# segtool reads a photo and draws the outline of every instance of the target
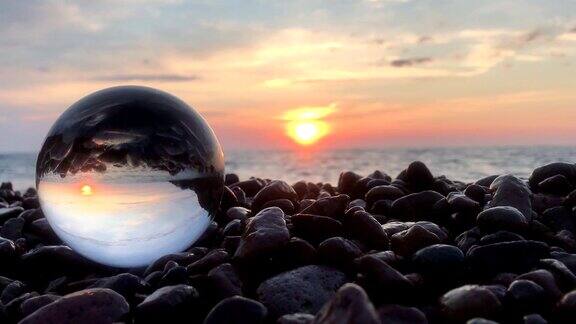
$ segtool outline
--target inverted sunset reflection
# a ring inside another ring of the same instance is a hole
[[[92,180],[89,185],[84,182],[58,182],[44,181],[39,184],[39,190],[44,210],[53,229],[67,244],[75,248],[80,254],[93,256],[107,264],[114,265],[115,260],[122,259],[122,265],[138,266],[148,264],[156,258],[159,252],[163,254],[185,249],[205,230],[210,220],[208,212],[199,206],[198,198],[194,190],[184,190],[168,182],[132,183],[105,183]]]

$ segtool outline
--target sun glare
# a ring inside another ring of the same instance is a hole
[[[87,196],[92,195],[93,193],[92,187],[89,185],[83,185],[80,190],[82,195]]]
[[[322,119],[335,111],[335,104],[330,105],[325,107],[305,107],[289,111],[284,114],[283,119],[287,121],[286,126],[286,134],[298,144],[305,146],[314,144],[329,133],[330,127],[328,123]]]

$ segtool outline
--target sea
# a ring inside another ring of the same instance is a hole
[[[497,147],[447,147],[413,148],[355,149],[321,150],[225,150],[226,173],[237,173],[242,180],[253,176],[262,178],[279,179],[292,183],[301,180],[336,184],[340,173],[347,170],[354,171],[362,175],[368,174],[375,170],[381,170],[394,177],[411,162],[418,160],[426,163],[434,175],[444,175],[453,180],[472,182],[489,175],[510,173],[523,178],[528,178],[534,168],[552,162],[565,162],[576,163],[576,146],[501,146]],[[24,190],[35,185],[35,167],[36,153],[0,153],[0,182],[11,181],[16,189]]]

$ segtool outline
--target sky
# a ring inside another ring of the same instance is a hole
[[[576,0],[475,1],[451,0],[249,1],[106,0],[102,1],[1,0],[0,8],[0,152],[37,151],[51,125],[66,108],[87,94],[106,87],[129,84],[155,87],[176,95],[200,112],[214,129],[225,150],[242,149],[293,148],[296,144],[289,136],[295,121],[310,119],[321,127],[322,138],[314,145],[330,148],[353,148],[398,146],[541,145],[573,145],[576,137]]]

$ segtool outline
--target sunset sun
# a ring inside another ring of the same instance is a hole
[[[89,196],[93,194],[93,191],[91,186],[86,184],[87,185],[83,185],[80,190],[82,195],[87,196]]]
[[[334,112],[336,105],[332,104],[326,107],[307,107],[289,111],[284,114],[283,119],[287,121],[286,126],[286,134],[299,145],[308,146],[316,143],[330,133],[330,126],[327,121],[324,120],[325,117]]]

